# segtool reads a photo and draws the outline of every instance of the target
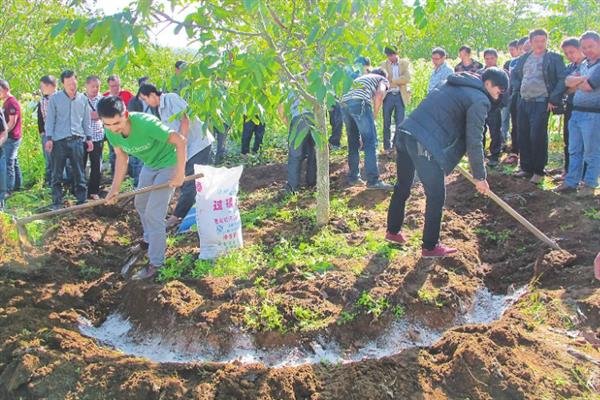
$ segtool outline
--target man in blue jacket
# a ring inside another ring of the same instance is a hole
[[[476,187],[480,193],[487,194],[489,190],[484,163],[483,138],[483,130],[486,118],[492,104],[501,101],[501,95],[508,87],[508,75],[500,68],[487,68],[481,76],[465,73],[451,75],[443,85],[433,90],[409,117],[400,125],[400,133],[396,141],[397,151],[397,181],[388,212],[386,240],[399,244],[404,243],[405,239],[401,232],[405,213],[405,204],[408,199],[416,170],[424,187],[426,199],[425,221],[422,248],[422,258],[443,257],[456,253],[457,250],[439,243],[442,209],[445,199],[445,176],[453,170],[465,154],[467,154],[473,176],[478,180]]]

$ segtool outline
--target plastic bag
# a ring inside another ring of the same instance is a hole
[[[200,250],[199,259],[214,259],[232,249],[243,247],[242,228],[237,196],[239,188],[239,180],[243,170],[243,166],[231,168],[219,168],[203,165],[195,165],[195,173],[205,174],[202,178],[196,180],[196,221],[200,244]]]

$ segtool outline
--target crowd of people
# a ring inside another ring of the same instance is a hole
[[[484,64],[474,60],[470,46],[462,46],[459,51],[460,62],[453,68],[446,62],[447,52],[439,47],[431,51],[433,67],[425,100],[406,118],[405,111],[410,101],[411,66],[408,60],[400,58],[396,46],[384,48],[385,59],[378,68],[372,68],[369,58],[360,57],[348,72],[354,80],[352,87],[330,110],[331,133],[329,145],[338,149],[345,124],[348,144],[348,185],[365,185],[367,189],[393,191],[388,216],[387,240],[401,244],[405,205],[417,172],[427,198],[422,253],[423,257],[445,257],[457,251],[438,242],[445,194],[444,178],[466,153],[480,193],[487,194],[486,165],[493,168],[500,163],[519,163],[517,176],[538,184],[545,177],[548,158],[548,124],[550,113],[564,114],[565,161],[557,192],[577,191],[580,196],[596,195],[600,169],[600,36],[594,30],[563,41],[561,47],[570,64],[566,66],[561,55],[548,49],[548,32],[537,28],[526,37],[508,43],[511,60],[498,67],[498,50],[490,48],[483,52]],[[194,164],[211,164],[214,136],[199,119],[187,115],[188,105],[181,95],[185,80],[170,92],[160,90],[145,77],[140,79],[137,95],[122,89],[119,77],[114,74],[107,79],[109,90],[100,95],[101,79],[95,75],[85,78],[85,93],[78,92],[78,80],[74,72],[66,69],[60,76],[62,90],[57,92],[57,80],[51,76],[43,76],[39,82],[42,96],[37,109],[38,127],[46,162],[45,181],[52,189],[53,208],[63,207],[64,186],[70,189],[79,204],[99,197],[102,178],[102,157],[105,140],[109,145],[112,185],[107,195],[109,200],[115,197],[127,175],[132,177],[137,187],[169,182],[171,188],[136,196],[135,206],[141,217],[150,264],[138,274],[141,279],[153,276],[164,261],[166,227],[175,225],[189,212],[195,193],[193,181],[183,184],[184,176],[193,174]],[[291,89],[288,100],[291,119],[280,106],[280,116],[289,127],[288,146],[288,192],[300,190],[302,162],[306,159],[306,185],[316,185],[316,158],[315,121],[312,110],[305,108],[300,96]],[[22,136],[22,117],[19,102],[11,95],[8,81],[0,80],[0,100],[4,101],[0,121],[0,208],[7,194],[21,189],[23,180],[17,156]],[[381,109],[383,116],[383,152],[388,155],[396,151],[397,181],[393,186],[381,180],[378,165],[378,136],[375,122]],[[252,134],[255,138],[252,152],[260,149],[266,125],[258,116],[244,116],[241,154],[249,153]],[[183,185],[173,215],[167,217],[168,204],[174,189]],[[217,137],[217,163],[222,155],[224,132],[214,132]],[[364,182],[359,169],[361,151],[364,155]],[[186,63],[178,61],[174,69],[178,75]],[[491,137],[486,155],[486,133]],[[89,177],[85,173],[89,159]]]

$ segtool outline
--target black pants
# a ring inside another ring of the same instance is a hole
[[[184,218],[192,207],[195,201],[196,190],[195,181],[191,180],[184,183],[181,188],[180,196],[178,200],[173,214],[179,218]],[[194,174],[194,164],[207,165],[211,164],[211,147],[210,145],[196,154],[187,161],[185,165],[185,176],[189,176]]]
[[[486,131],[490,132],[491,141],[489,149],[490,155],[490,160],[498,161],[502,150],[503,141],[502,130],[502,117],[500,108],[493,108],[488,114],[486,121],[486,125],[484,128],[483,140],[483,144],[484,150],[486,145]]]
[[[93,141],[93,151],[89,153],[87,151],[87,145],[88,144],[84,143],[84,152],[83,159],[84,171],[89,157],[90,163],[90,175],[87,188],[88,195],[98,195],[101,181],[101,171],[102,159],[103,145],[104,141]]]
[[[384,149],[387,150],[391,148],[394,141],[394,139],[391,135],[391,126],[392,116],[394,117],[395,131],[394,136],[398,133],[400,124],[404,119],[405,113],[405,109],[401,94],[400,92],[394,93],[390,92],[385,96],[383,103],[383,141]]]
[[[341,139],[343,127],[343,117],[340,103],[336,102],[329,112],[329,117],[332,130],[331,136],[329,137],[329,141],[330,145],[339,147],[341,144]]]
[[[216,138],[216,147],[214,163],[216,165],[220,164],[223,160],[225,156],[226,150],[227,137],[229,129],[229,125],[225,124],[222,132],[215,127],[214,131]]]
[[[548,134],[547,129],[548,125],[549,113],[547,109],[548,102],[532,102],[521,99],[518,108],[518,121],[520,156],[520,164],[523,171],[539,175],[544,175],[544,169],[547,163],[548,157]]]
[[[443,207],[445,200],[445,186],[443,170],[437,162],[427,155],[423,155],[419,148],[418,141],[399,130],[396,141],[397,151],[396,159],[397,173],[397,180],[391,200],[387,218],[387,231],[396,234],[400,231],[404,222],[406,201],[409,197],[416,170],[425,190],[426,200],[425,221],[423,235],[423,248],[430,250],[436,246],[439,240]]]
[[[254,120],[248,120],[247,121],[245,117],[244,122],[242,136],[241,154],[248,154],[250,149],[250,143],[253,133],[254,135],[254,141],[252,151],[254,153],[258,152],[262,144],[264,134],[265,130],[265,124],[261,122],[262,123],[257,124],[252,121]]]
[[[309,113],[305,113],[295,117],[291,121],[288,139],[288,147],[289,151],[288,160],[288,189],[292,191],[297,191],[300,186],[302,163],[305,158],[307,159],[306,172],[306,185],[311,187],[316,185],[316,155],[315,142],[312,133],[314,130],[314,116]]]
[[[62,182],[63,172],[68,159],[70,161],[72,172],[73,191],[79,205],[87,201],[87,188],[84,171],[84,153],[83,138],[71,137],[53,142],[53,147],[51,155],[52,159],[52,196],[54,205],[61,205],[62,201]]]
[[[511,137],[511,152],[515,154],[519,154],[518,124],[518,110],[519,96],[520,95],[516,94],[511,97],[510,108],[511,129],[510,133]]]

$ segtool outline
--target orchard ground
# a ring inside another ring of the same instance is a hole
[[[283,193],[287,170],[281,149],[268,149],[248,164],[241,179],[240,205],[244,227],[245,247],[211,264],[196,261],[199,241],[195,232],[168,238],[168,260],[155,281],[131,282],[118,275],[127,251],[140,237],[139,221],[131,206],[106,208],[29,227],[38,246],[24,258],[18,254],[15,234],[6,220],[1,227],[3,242],[0,258],[0,397],[14,399],[341,399],[597,399],[600,383],[600,285],[593,277],[592,263],[600,242],[600,201],[553,194],[550,179],[538,186],[508,175],[514,170],[508,166],[490,173],[490,184],[497,193],[549,236],[558,240],[565,252],[548,250],[489,199],[478,196],[471,184],[456,174],[449,177],[442,241],[461,250],[457,257],[430,261],[418,257],[425,201],[420,185],[416,185],[407,216],[408,245],[400,248],[383,242],[389,194],[345,185],[347,169],[343,152],[333,153],[331,166],[332,216],[330,224],[321,230],[315,225],[313,192],[290,196]],[[131,341],[146,342],[144,357],[85,335],[98,331],[117,317],[129,320]],[[495,320],[478,323],[462,318],[476,308],[482,294],[511,297]],[[376,347],[404,326],[406,338],[396,350],[382,356]],[[242,339],[255,351],[250,359],[229,359]],[[33,210],[33,191],[11,201],[14,212],[23,212],[23,204]],[[393,181],[396,172],[392,158],[379,159],[384,180]],[[321,348],[333,342],[337,345],[337,359]],[[192,360],[178,360],[174,354],[189,356]]]

